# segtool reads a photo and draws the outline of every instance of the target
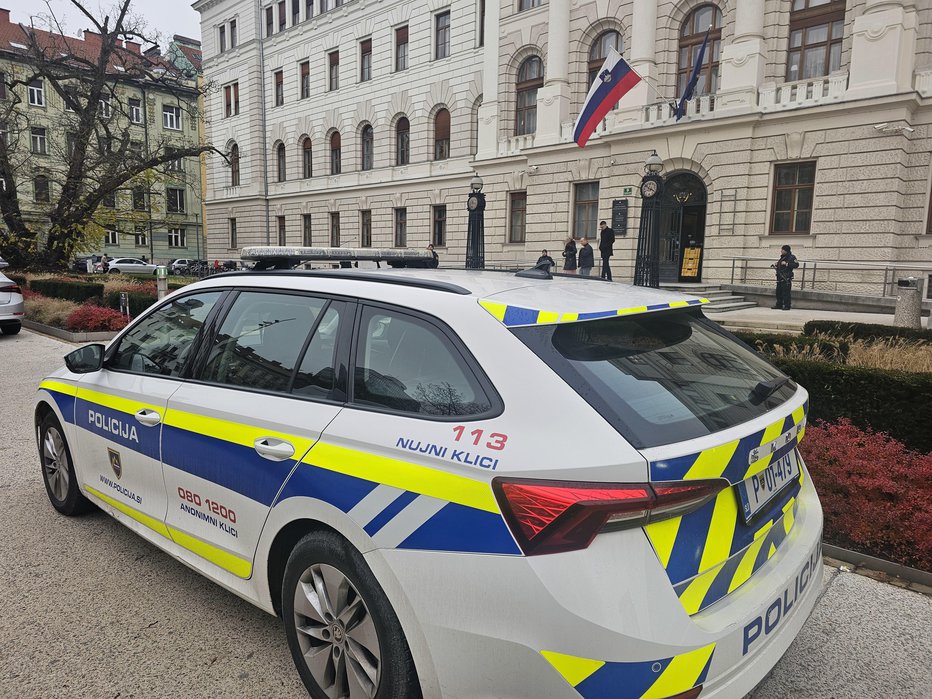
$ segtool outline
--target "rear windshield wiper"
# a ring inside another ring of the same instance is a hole
[[[764,401],[785,385],[790,381],[789,377],[784,376],[765,381],[760,381],[752,390],[749,398],[751,403],[756,405]]]

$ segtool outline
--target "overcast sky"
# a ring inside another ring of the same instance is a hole
[[[160,35],[160,46],[164,50],[172,35],[179,34],[196,39],[200,39],[200,15],[191,8],[192,0],[132,0],[131,11],[145,19],[150,33],[154,30]],[[42,0],[0,0],[0,6],[11,10],[11,21],[29,24],[29,16],[34,15],[48,14],[50,6],[68,35],[76,36],[81,30],[89,27],[88,21],[78,9],[68,0],[48,0],[48,4]],[[112,0],[78,0],[99,19],[108,14],[112,15]],[[38,28],[49,28],[40,22],[35,22]]]

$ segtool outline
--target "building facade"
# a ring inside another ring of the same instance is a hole
[[[406,2],[311,0],[200,0],[206,78],[217,85],[207,104],[210,141],[230,153],[229,163],[215,157],[208,165],[207,210],[210,257],[233,257],[242,245],[265,243],[422,247],[432,241],[445,265],[461,266],[465,258],[467,193],[474,171],[482,177],[487,198],[485,247],[487,264],[531,264],[545,247],[558,259],[565,237],[596,236],[600,219],[619,222],[613,267],[618,280],[632,277],[641,203],[637,190],[646,157],[655,149],[665,163],[661,225],[661,274],[664,281],[728,281],[735,265],[752,277],[766,278],[782,244],[791,243],[800,259],[853,264],[823,272],[823,284],[842,291],[865,280],[860,265],[932,263],[932,4],[915,0],[576,0],[410,0]],[[616,48],[644,79],[607,116],[584,150],[572,143],[573,122],[610,46]],[[672,110],[709,32],[696,96],[679,122]]]
[[[4,131],[10,164],[16,172],[18,199],[27,220],[39,230],[46,229],[71,157],[74,114],[48,81],[39,78],[26,85],[8,86],[33,74],[23,26],[11,21],[9,11],[0,9],[0,100],[4,100]],[[202,229],[202,176],[198,158],[180,158],[165,167],[135,180],[106,200],[95,212],[92,223],[101,231],[99,239],[90,239],[85,251],[106,254],[112,258],[126,256],[164,262],[177,258],[203,257],[205,243],[197,233]],[[191,70],[189,89],[183,86],[161,91],[157,82],[125,77],[114,65],[110,100],[101,106],[100,115],[118,142],[125,134],[135,152],[144,154],[156,149],[189,147],[203,139],[203,125],[197,115],[197,73]],[[100,36],[88,30],[81,38],[63,38],[30,28],[38,42],[67,42],[68,50],[85,57],[99,54]],[[127,41],[123,48],[128,56],[143,56],[141,45]],[[161,62],[158,46],[145,53]]]

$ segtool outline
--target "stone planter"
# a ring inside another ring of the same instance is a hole
[[[118,331],[91,332],[72,332],[51,326],[46,325],[29,320],[23,318],[22,326],[27,329],[54,337],[63,340],[74,343],[79,343],[108,342],[118,335]]]

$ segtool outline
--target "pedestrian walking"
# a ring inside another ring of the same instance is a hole
[[[431,254],[432,256],[431,260],[428,261],[427,266],[430,268],[435,268],[439,267],[439,256],[434,250],[433,244],[428,244],[427,249]]]
[[[776,303],[772,308],[783,310],[791,310],[791,283],[794,276],[793,270],[799,267],[796,256],[792,254],[790,245],[783,245],[781,249],[781,255],[777,262],[770,266],[776,271]]]
[[[549,255],[547,250],[543,248],[541,255],[536,262],[535,266],[539,267],[543,264],[547,264],[547,270],[548,272],[553,270],[555,266],[555,262]]]
[[[581,247],[579,253],[579,275],[589,277],[594,266],[594,251],[589,242],[587,237],[583,237],[581,240]]]
[[[610,259],[613,255],[613,247],[615,240],[615,235],[613,229],[607,225],[604,220],[599,223],[601,233],[599,243],[599,247],[602,263],[600,278],[605,280],[612,281],[612,275],[610,267]]]
[[[564,261],[563,273],[573,274],[577,274],[577,251],[576,242],[573,236],[571,235],[566,239],[563,253]]]

